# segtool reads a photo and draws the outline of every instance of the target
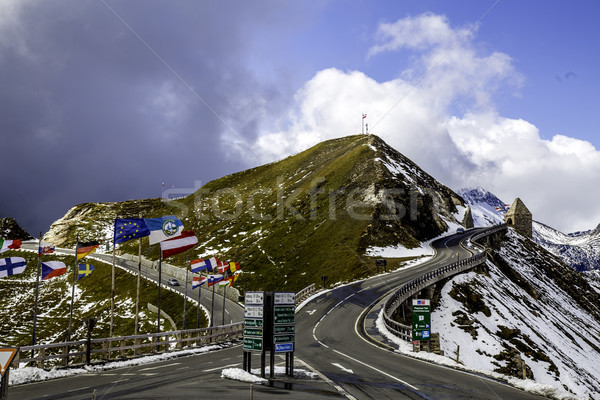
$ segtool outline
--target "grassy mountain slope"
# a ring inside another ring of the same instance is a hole
[[[357,135],[323,142],[303,152],[280,161],[237,173],[209,182],[196,192],[182,199],[166,201],[155,199],[119,203],[87,204],[76,206],[52,227],[46,239],[58,245],[73,244],[76,232],[84,239],[104,238],[107,243],[112,236],[112,224],[115,217],[136,217],[141,211],[146,218],[174,214],[182,220],[186,229],[195,230],[200,242],[190,253],[190,258],[216,255],[222,259],[240,261],[245,275],[238,281],[241,289],[264,290],[297,290],[327,275],[329,282],[347,281],[368,276],[376,271],[373,259],[364,255],[369,247],[402,246],[410,248],[419,246],[420,242],[440,235],[448,229],[448,224],[461,224],[465,209],[461,198],[438,182],[376,136]],[[144,239],[144,254],[151,258],[158,258],[158,246],[149,247]],[[120,250],[137,253],[136,243],[126,243]],[[183,266],[185,255],[172,257],[170,263]]]
[[[4,312],[0,313],[0,345],[19,346],[31,344],[32,337],[37,269],[37,253],[19,250],[13,250],[2,253],[2,257],[23,257],[28,261],[24,273],[0,279],[0,294]],[[68,330],[74,257],[57,255],[43,255],[43,261],[63,261],[69,270],[66,274],[40,282],[37,328],[37,343],[52,343],[66,340]],[[108,337],[110,330],[111,265],[91,259],[87,261],[96,267],[92,274],[76,282],[72,332],[72,340],[80,340],[86,337],[86,329],[82,320],[88,318],[97,318],[98,322],[93,332],[93,337]],[[115,272],[116,286],[114,336],[133,335],[137,277],[117,268]],[[156,332],[156,314],[148,311],[147,303],[156,305],[158,296],[157,286],[142,279],[140,298],[140,333]],[[183,313],[183,297],[167,290],[161,290],[161,308],[174,319],[180,329],[182,325]],[[196,325],[196,309],[188,303],[186,318],[188,328]],[[173,330],[162,318],[162,330]],[[206,319],[201,312],[201,326],[206,326]]]

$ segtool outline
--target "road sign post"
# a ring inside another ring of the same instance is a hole
[[[431,329],[430,306],[430,300],[426,299],[412,299],[412,337],[413,341],[429,341],[431,337]]]
[[[249,373],[251,370],[251,358],[253,352],[259,352],[263,355],[265,351],[263,330],[264,324],[264,301],[265,297],[264,292],[246,292],[245,297],[244,320],[243,347],[244,354],[243,363],[243,369]],[[261,357],[261,368],[264,376],[264,356]]]
[[[251,357],[251,352],[261,352],[261,377],[265,378],[265,366],[266,352],[270,350],[270,377],[274,376],[275,353],[286,353],[286,375],[293,375],[293,355],[295,348],[295,292],[246,292],[245,297],[243,346],[244,354],[243,368],[250,373]]]
[[[293,355],[295,348],[295,292],[274,292],[273,327],[273,353],[286,353],[286,375],[293,376]]]

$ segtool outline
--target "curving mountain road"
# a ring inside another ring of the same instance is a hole
[[[390,399],[436,399],[440,398],[467,399],[537,399],[542,398],[487,378],[435,365],[398,354],[367,339],[367,333],[379,340],[385,342],[374,329],[375,320],[382,307],[383,299],[388,292],[426,272],[436,269],[452,261],[452,257],[459,253],[461,258],[471,255],[472,251],[462,246],[461,241],[475,234],[478,230],[472,230],[464,234],[447,237],[432,243],[437,253],[431,260],[414,267],[339,288],[320,296],[304,306],[297,315],[296,355],[324,375],[338,390],[349,398]]]
[[[130,398],[205,398],[248,399],[253,389],[257,398],[322,399],[340,398],[361,399],[543,399],[489,378],[467,373],[406,357],[390,350],[374,328],[374,322],[382,306],[382,299],[399,286],[427,272],[454,261],[457,253],[461,259],[473,253],[460,243],[478,231],[471,230],[463,234],[446,237],[433,243],[436,253],[432,259],[416,266],[334,289],[311,300],[296,314],[296,357],[295,368],[312,369],[318,372],[324,381],[305,381],[278,379],[269,384],[250,388],[250,384],[220,379],[220,370],[229,367],[241,367],[242,350],[239,346],[211,353],[165,361],[151,367],[142,366],[9,388],[9,395],[21,399],[49,398],[54,399],[88,399],[93,390],[97,390],[97,399]],[[255,368],[259,366],[258,358],[255,354],[253,364]],[[278,356],[276,363],[281,366],[282,358]],[[373,344],[378,340],[385,344]]]

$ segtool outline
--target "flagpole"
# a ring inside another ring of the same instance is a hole
[[[161,303],[161,288],[162,268],[162,252],[160,249],[159,261],[159,265],[158,286],[158,306],[157,329],[157,333],[160,333],[160,323]]]
[[[113,338],[114,316],[114,310],[115,288],[115,272],[116,250],[116,245],[114,239],[115,235],[113,233],[113,250],[112,259],[111,282],[111,299],[110,322],[110,330],[109,337]]]
[[[213,327],[214,325],[214,306],[215,288],[213,283],[212,289],[212,293],[211,310],[211,322],[210,326]],[[208,283],[208,280],[207,281]]]
[[[189,261],[189,256],[187,256],[186,261],[186,270],[185,289],[184,303],[183,316],[183,325],[182,329],[185,330],[186,322],[186,308],[187,300],[188,280],[189,266],[188,266],[190,259]]]
[[[136,301],[135,322],[134,335],[138,335],[139,315],[138,317],[139,311],[140,288],[141,284],[141,265],[142,261],[141,257],[142,245],[142,237],[139,238],[138,253],[138,269],[137,282],[136,297]],[[140,213],[138,218],[142,219],[142,213]]]
[[[200,315],[201,297],[201,293],[202,285],[199,285],[198,303],[197,308],[197,329],[200,328]],[[201,273],[200,276],[202,276]]]
[[[362,115],[362,122],[361,133],[363,134],[365,133],[364,129],[365,125],[364,121],[367,116],[367,114],[361,113]],[[368,123],[367,125],[367,135],[368,133]]]
[[[78,262],[77,258],[78,236],[78,234],[76,238],[75,260],[73,275],[72,290],[71,297],[70,314],[69,323],[69,327],[67,341],[71,341],[72,325],[73,310],[74,296],[74,289],[77,273],[77,262]]]
[[[222,321],[222,325],[225,325],[225,304],[226,296],[227,286],[228,285],[224,286],[223,301]]]
[[[38,270],[36,284],[36,292],[34,310],[33,324],[32,341],[33,347],[36,343],[36,334],[37,318],[37,314],[39,294],[39,287],[41,271],[41,255],[39,251],[41,247],[42,241],[42,232],[40,232],[40,237],[38,251]],[[32,358],[34,358],[34,352],[32,349]]]

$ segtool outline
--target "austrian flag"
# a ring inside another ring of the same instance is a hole
[[[180,235],[164,241],[160,242],[161,252],[163,260],[164,259],[171,256],[185,251],[193,247],[198,244],[198,240],[193,231],[182,231]]]

